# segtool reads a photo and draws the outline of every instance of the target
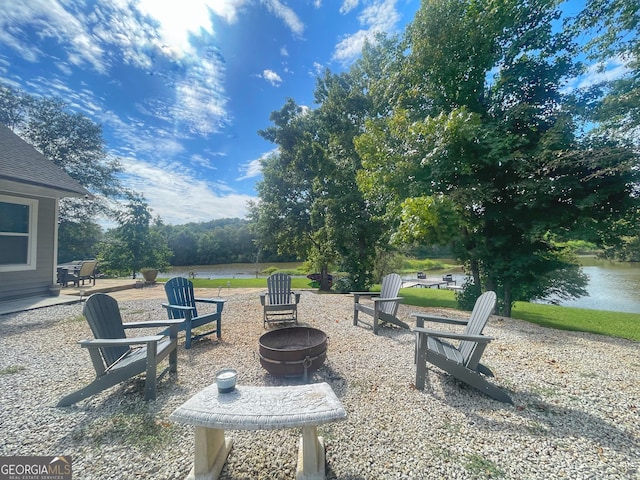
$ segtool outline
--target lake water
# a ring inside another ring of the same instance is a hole
[[[589,276],[589,283],[587,287],[589,295],[573,301],[562,302],[561,305],[588,309],[640,313],[640,263],[619,263],[600,260],[590,257],[584,257],[580,259],[585,273]],[[197,278],[253,278],[260,276],[259,272],[273,265],[277,265],[280,269],[295,269],[301,263],[261,264],[246,263],[240,264],[213,265],[182,267],[173,267],[170,273],[165,273],[164,276],[188,276],[189,272],[194,271]],[[434,271],[426,273],[428,277],[439,278],[445,273],[452,273],[459,285],[464,281],[464,275],[459,271]],[[407,279],[415,277],[406,276]]]
[[[581,262],[583,266],[583,270],[589,277],[589,283],[587,287],[589,295],[573,301],[563,302],[562,306],[568,306],[599,310],[606,310],[635,313],[640,313],[640,263],[621,263],[605,261],[585,257]]]
[[[266,264],[244,263],[236,263],[237,264],[202,265],[179,267],[172,267],[170,272],[160,274],[163,276],[189,276],[189,272],[195,272],[197,278],[255,278],[259,276],[265,276],[259,272],[276,265],[278,269],[295,269],[301,265],[301,263],[270,263]]]

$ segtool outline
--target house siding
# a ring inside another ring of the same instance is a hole
[[[0,301],[23,297],[48,294],[48,289],[56,281],[53,277],[55,253],[54,248],[55,244],[54,237],[56,230],[56,200],[52,198],[25,196],[23,198],[34,198],[38,200],[37,238],[36,263],[36,269],[32,270],[8,272],[0,272]],[[14,193],[10,194],[14,196],[21,196]]]

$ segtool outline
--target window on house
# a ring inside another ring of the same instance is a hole
[[[0,195],[0,271],[11,271],[35,269],[36,258],[36,250],[37,200]]]

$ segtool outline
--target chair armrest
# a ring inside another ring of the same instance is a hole
[[[150,336],[113,339],[95,339],[83,340],[79,342],[82,347],[87,348],[96,348],[107,347],[124,346],[157,342],[161,341],[165,337],[162,335],[154,335]]]
[[[354,303],[359,303],[360,297],[370,298],[373,297],[379,297],[381,292],[350,292],[354,297]]]
[[[161,306],[167,309],[173,309],[187,311],[192,311],[196,309],[194,307],[186,306],[176,305],[165,303],[161,303]]]
[[[143,321],[137,322],[133,322],[123,323],[123,328],[146,328],[165,327],[169,327],[173,325],[180,325],[185,321],[182,319],[167,319],[165,320]]]
[[[414,332],[419,334],[433,337],[472,341],[480,343],[488,343],[495,338],[483,335],[475,335],[456,333],[448,332],[444,332],[436,330],[425,329],[420,327],[413,327],[411,330]]]
[[[388,298],[376,298],[372,299],[374,303],[394,302],[398,302],[404,299],[402,298],[404,297],[390,297]]]
[[[226,301],[226,299],[218,298],[195,298],[193,299],[197,302],[208,303],[217,303],[215,304],[227,302]]]
[[[439,316],[435,316],[427,314],[417,313],[411,313],[411,316],[416,317],[418,322],[423,322],[427,321],[439,323],[452,324],[459,325],[463,325],[463,326],[468,324],[468,320],[451,318]]]

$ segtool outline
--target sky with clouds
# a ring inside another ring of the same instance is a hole
[[[335,74],[349,67],[359,55],[364,42],[378,32],[401,33],[414,17],[421,0],[13,0],[0,0],[0,82],[36,95],[58,97],[102,126],[109,153],[119,159],[124,168],[123,184],[145,196],[154,213],[171,225],[245,216],[248,200],[256,200],[255,183],[261,178],[260,159],[271,154],[276,146],[262,139],[257,132],[270,126],[269,113],[280,110],[289,96],[300,105],[314,109],[313,94],[317,76],[329,67]],[[601,76],[619,77],[627,71],[625,62],[615,59],[603,70],[596,68],[567,87],[584,88]],[[584,0],[572,0],[562,4],[566,14],[575,15],[584,5]]]
[[[155,215],[160,215],[166,223],[176,224],[246,216],[247,201],[256,198],[255,183],[260,177],[260,159],[272,152],[275,146],[261,138],[256,131],[270,127],[269,114],[281,108],[289,96],[299,104],[313,108],[313,92],[317,75],[328,68],[337,73],[349,67],[359,54],[364,41],[378,32],[401,33],[419,8],[420,0],[95,0],[24,0],[0,2],[0,81],[31,94],[63,98],[74,111],[81,112],[102,126],[109,153],[119,159],[124,168],[123,184],[145,196]]]

